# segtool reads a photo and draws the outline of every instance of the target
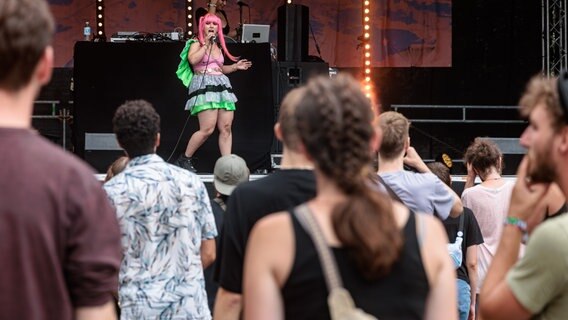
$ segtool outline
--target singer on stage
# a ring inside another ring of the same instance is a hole
[[[207,8],[198,8],[195,13],[196,22],[199,23],[200,19],[208,13],[216,15],[221,19],[221,24],[223,35],[230,38],[234,41],[237,37],[238,33],[236,29],[231,29],[229,21],[226,12],[223,10],[228,0],[207,0]]]
[[[188,41],[184,50],[181,55],[182,59],[177,74],[188,87],[189,98],[184,109],[191,111],[191,115],[197,115],[199,123],[199,130],[192,134],[185,152],[176,160],[175,164],[183,168],[195,172],[192,158],[197,149],[204,143],[217,127],[219,131],[219,148],[222,156],[231,154],[232,142],[231,128],[237,99],[234,93],[230,82],[226,74],[251,68],[252,63],[244,59],[239,60],[228,52],[221,30],[221,20],[216,15],[208,14],[200,19],[199,26],[198,41],[194,39]],[[229,59],[236,62],[230,65],[224,65],[224,54]],[[188,73],[193,73],[193,77],[183,77],[184,70]],[[192,70],[189,69],[188,61]]]

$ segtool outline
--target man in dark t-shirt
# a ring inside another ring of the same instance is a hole
[[[112,319],[116,317],[112,294],[118,287],[118,270],[121,258],[120,233],[115,213],[93,172],[87,165],[41,136],[31,128],[33,102],[42,86],[49,82],[53,65],[53,49],[51,45],[55,25],[46,0],[0,0],[0,151],[0,258],[0,319],[55,319],[59,320]]]
[[[315,179],[311,170],[291,169],[283,169],[261,179],[244,184],[236,189],[231,196],[228,203],[223,232],[221,249],[218,259],[222,266],[219,274],[221,286],[229,291],[242,293],[242,265],[244,261],[244,253],[249,234],[255,223],[268,214],[284,210],[311,199],[315,194]]]
[[[300,142],[293,113],[302,89],[298,88],[289,92],[282,102],[278,121],[274,129],[276,137],[283,142],[283,152],[281,166],[281,170],[261,179],[241,184],[234,190],[229,199],[223,227],[220,237],[220,244],[217,255],[215,279],[219,282],[220,286],[217,296],[214,312],[214,319],[239,319],[242,306],[241,301],[243,273],[243,267],[246,246],[250,232],[256,222],[268,214],[288,209],[306,201],[314,197],[316,192],[315,178],[311,169],[312,164],[300,151]]]

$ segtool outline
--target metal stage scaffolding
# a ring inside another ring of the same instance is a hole
[[[561,70],[566,70],[568,66],[567,52],[568,46],[568,41],[566,34],[568,23],[566,12],[567,4],[567,0],[542,0],[542,73],[549,77],[559,75]]]

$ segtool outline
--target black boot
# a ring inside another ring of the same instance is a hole
[[[192,157],[187,157],[183,154],[179,156],[179,158],[174,162],[174,166],[175,165],[190,171],[194,173],[198,172],[197,171],[194,166],[193,163],[194,158]]]

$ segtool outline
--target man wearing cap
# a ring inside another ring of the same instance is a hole
[[[250,172],[243,158],[233,154],[223,156],[216,161],[214,169],[214,186],[217,194],[211,203],[217,229],[221,232],[223,224],[224,214],[226,210],[226,204],[231,194],[238,184],[249,180],[249,176]],[[213,273],[214,267],[210,266],[205,271],[205,283],[210,309],[213,310],[216,294],[218,289],[218,285],[213,279]],[[217,247],[218,237],[215,237]]]
[[[221,198],[225,203],[229,196],[239,183],[246,181],[248,181],[250,172],[243,158],[233,154],[223,156],[216,161],[214,169],[214,186],[219,195],[217,198]]]
[[[480,308],[482,319],[566,319],[568,312],[568,215],[562,215],[541,223],[528,238],[528,234],[534,225],[542,220],[543,203],[552,182],[556,182],[567,198],[568,196],[568,109],[566,103],[568,99],[560,99],[568,96],[568,74],[564,74],[561,80],[536,76],[529,83],[520,103],[522,113],[529,118],[529,124],[521,136],[521,142],[528,150],[518,169],[516,183],[512,193],[511,201],[498,248],[490,267],[480,294]],[[518,253],[521,242],[528,240],[524,256],[518,260]]]

